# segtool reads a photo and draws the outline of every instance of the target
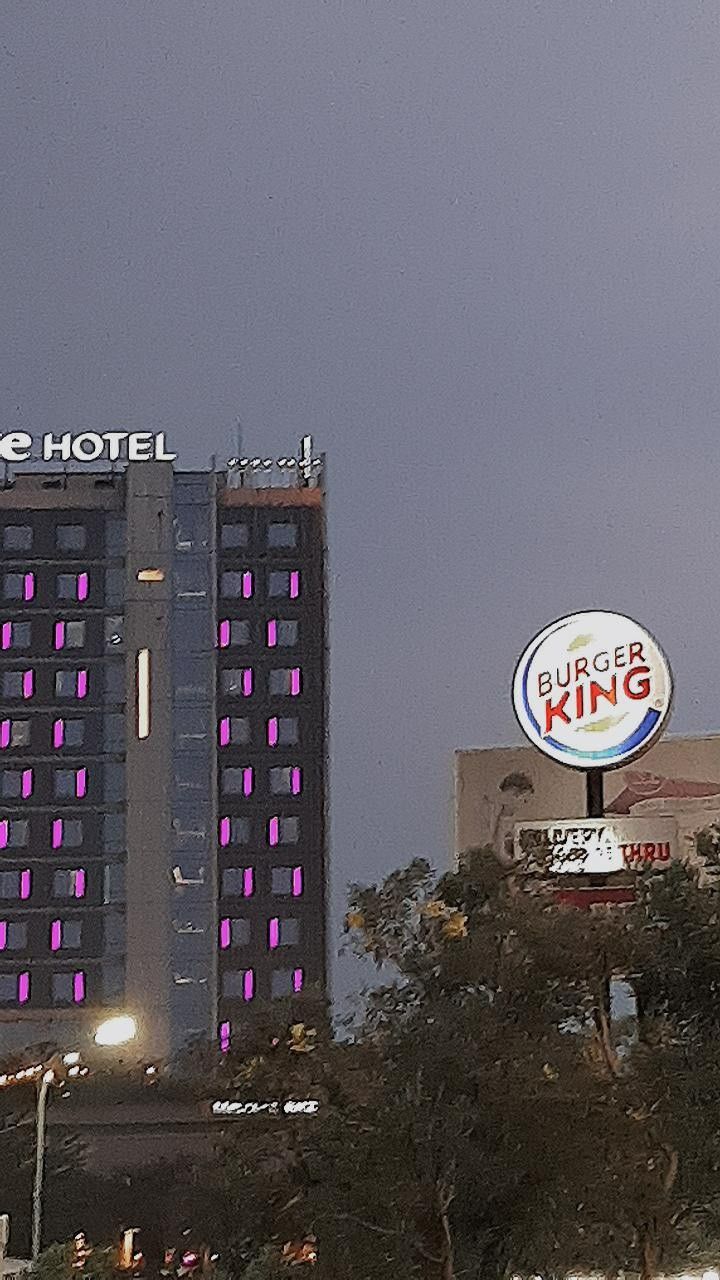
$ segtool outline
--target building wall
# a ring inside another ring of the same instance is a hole
[[[530,746],[456,751],[454,760],[455,857],[460,860],[471,849],[492,844],[498,853],[507,847],[515,822],[581,817],[585,815],[585,774],[560,766]],[[638,816],[649,813],[664,814],[677,818],[682,850],[690,855],[695,834],[710,823],[720,821],[720,735],[700,737],[667,736],[634,764],[605,774],[606,812],[622,812]]]

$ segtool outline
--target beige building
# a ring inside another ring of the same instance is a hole
[[[511,845],[515,822],[580,818],[586,814],[585,775],[556,763],[531,746],[457,750],[454,765],[454,847],[457,861],[472,849],[492,844],[499,855]],[[700,737],[668,736],[635,763],[605,774],[605,813],[640,817],[651,814],[664,814],[677,819],[681,853],[692,851],[695,833],[720,819],[720,735]]]

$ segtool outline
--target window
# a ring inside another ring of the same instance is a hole
[[[123,864],[115,863],[105,865],[103,876],[103,900],[104,904],[124,903],[125,899],[125,868]]]
[[[277,866],[272,868],[271,881],[271,893],[276,896],[286,896],[301,897],[303,892],[303,866]]]
[[[25,900],[30,897],[31,887],[31,873],[27,870],[20,871],[14,870],[0,871],[0,898],[8,900]]]
[[[34,673],[31,669],[22,671],[4,671],[2,675],[2,690],[5,697],[10,698],[19,698],[28,699],[34,695]]]
[[[66,699],[75,698],[82,699],[86,697],[88,692],[88,670],[72,670],[67,669],[57,671],[55,675],[55,697]]]
[[[104,678],[104,694],[106,702],[117,703],[124,703],[126,696],[125,666],[120,662],[109,662],[105,669]]]
[[[81,819],[73,818],[58,818],[52,820],[51,829],[51,843],[53,848],[67,847],[72,848],[81,847],[83,838],[83,828]]]
[[[278,522],[274,522],[269,524],[267,532],[267,543],[269,547],[278,548],[294,548],[297,544],[297,524],[288,522],[284,523]]]
[[[123,751],[125,744],[125,717],[123,713],[105,713],[103,721],[103,736],[104,748],[106,752],[115,753]]]
[[[113,647],[117,649],[122,649],[124,642],[124,619],[122,615],[114,615],[105,617],[104,624],[104,638],[106,647]]]
[[[20,600],[33,598],[25,594],[26,586],[26,575],[23,573],[5,573],[3,581],[3,595],[6,600]]]
[[[121,803],[125,797],[125,772],[123,764],[112,762],[106,762],[103,771],[103,794],[105,803]]]
[[[271,984],[271,997],[280,998],[290,996],[302,989],[302,969],[276,969],[272,971]]]
[[[52,1001],[54,1005],[81,1003],[85,997],[85,974],[80,972],[63,971],[65,972],[53,972],[51,980],[51,989]]]
[[[249,533],[247,525],[244,523],[221,524],[220,537],[220,544],[222,549],[227,550],[247,547],[249,539]]]
[[[27,846],[29,835],[29,824],[26,819],[12,820],[5,819],[0,821],[0,849],[23,847]]]
[[[125,916],[118,912],[114,911],[107,914],[104,919],[103,946],[104,954],[120,954],[125,950],[126,934]]]
[[[280,946],[296,946],[299,942],[299,921],[294,918],[281,919],[276,917],[268,920],[268,947],[272,950]]]
[[[299,839],[299,818],[294,816],[288,817],[273,816],[268,820],[268,843],[272,846],[280,844],[296,844]]]
[[[103,849],[107,852],[120,852],[125,850],[125,819],[123,813],[108,813],[103,815]]]
[[[54,722],[53,729],[53,744],[54,748],[65,747],[78,747],[83,746],[85,722],[80,719],[59,719]]]
[[[58,525],[56,529],[56,545],[60,550],[71,551],[80,551],[85,549],[86,543],[86,530],[83,525],[75,524]]]
[[[222,817],[219,823],[219,842],[221,847],[226,847],[231,844],[236,845],[241,845],[249,843],[250,837],[250,820],[245,817]]]
[[[55,649],[72,648],[78,649],[84,647],[86,638],[86,625],[84,621],[78,620],[64,622],[60,621],[55,624]]]
[[[268,576],[268,594],[270,598],[285,597],[289,597],[290,581],[290,575],[289,571],[281,570],[272,570]]]
[[[224,717],[219,721],[218,730],[218,740],[220,746],[235,745],[245,745],[251,741],[251,724],[249,718]]]
[[[16,951],[25,949],[27,945],[27,923],[19,921],[0,921],[0,950],[7,950]]]
[[[115,568],[106,569],[105,580],[105,601],[108,606],[117,606],[122,605],[125,597],[125,569]]]
[[[223,768],[221,778],[221,788],[223,793],[247,796],[252,795],[254,784],[254,776],[252,767],[247,766],[232,768]]]
[[[29,746],[31,739],[31,721],[16,719],[7,722],[9,726],[8,734],[9,738],[8,745],[13,748],[19,748]],[[0,746],[2,741],[0,738]]]
[[[222,993],[225,998],[251,1000],[254,994],[254,974],[252,970],[226,970],[222,976]]]
[[[299,795],[302,789],[302,770],[296,766],[287,767],[273,767],[269,771],[270,790],[272,794],[293,795]]]
[[[159,568],[153,567],[149,567],[137,571],[137,581],[149,583],[162,583],[165,579],[165,571]]]
[[[220,948],[225,949],[232,947],[249,945],[251,933],[250,921],[243,918],[225,918],[220,920],[219,938]]]
[[[105,523],[105,549],[108,556],[124,555],[125,551],[126,533],[126,527],[124,518],[120,517],[107,517]]]
[[[56,578],[56,594],[58,599],[83,601],[88,598],[89,590],[89,576],[87,572],[70,574],[64,573],[58,574]]]
[[[272,747],[280,745],[296,745],[299,740],[299,726],[297,718],[279,717],[270,717],[267,722],[267,744]]]
[[[24,621],[4,622],[0,630],[1,640],[1,649],[25,650],[31,648],[32,627],[30,622]]]
[[[222,871],[222,895],[228,897],[251,897],[254,891],[254,873],[252,868],[228,867]]]
[[[82,923],[79,919],[64,921],[56,920],[51,923],[50,930],[50,947],[52,951],[78,949],[81,944]]]
[[[226,571],[221,574],[220,583],[220,593],[225,598],[240,598],[247,599],[252,597],[253,591],[253,575],[251,571]]]
[[[251,668],[244,668],[240,669],[224,669],[221,673],[221,691],[228,696],[251,696],[253,687],[253,673]]]
[[[0,1001],[4,1004],[13,1002],[17,999],[18,985],[18,977],[14,974],[4,973],[0,975]]]
[[[28,526],[6,525],[3,530],[3,547],[6,550],[25,551],[31,550],[33,537],[32,528]]]
[[[6,799],[26,799],[32,794],[33,786],[33,769],[15,770],[4,769],[0,773],[0,795]]]
[[[102,964],[102,987],[104,1002],[111,1004],[120,1000],[124,994],[125,978],[124,963],[115,961]]]
[[[218,646],[222,648],[247,646],[251,641],[252,635],[250,622],[246,620],[233,619],[220,621],[218,629]]]
[[[269,672],[268,683],[268,691],[271,695],[288,696],[298,696],[301,689],[301,676],[299,668],[283,668],[281,669],[273,669]]]
[[[56,869],[53,874],[52,891],[52,896],[56,898],[84,898],[86,890],[86,873],[84,869]]]
[[[58,769],[54,771],[54,794],[56,798],[82,798],[87,792],[87,768],[80,769]]]
[[[299,624],[294,620],[272,619],[267,622],[266,637],[268,647],[293,647],[298,644]]]

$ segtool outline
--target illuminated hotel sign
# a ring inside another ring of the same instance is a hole
[[[613,612],[587,611],[564,617],[544,629],[525,650],[516,669],[513,684],[513,705],[519,723],[532,744],[554,760],[574,768],[607,770],[624,764],[645,752],[659,734],[669,716],[672,697],[672,674],[667,660],[654,638],[634,620]]]
[[[175,461],[177,455],[167,451],[164,433],[114,431],[101,433],[91,432],[55,434],[47,433],[41,437],[39,454],[33,455],[34,440],[28,432],[13,431],[0,435],[0,462],[16,464],[32,461],[86,463],[100,461],[114,462],[120,459],[131,462],[144,461]]]
[[[528,869],[551,873],[605,875],[627,870],[638,871],[659,870],[667,867],[678,854],[677,824],[674,818],[649,816],[640,818],[627,817],[516,823],[514,831],[514,849],[516,861]]]

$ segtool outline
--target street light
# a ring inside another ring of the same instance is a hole
[[[31,1256],[33,1264],[37,1263],[40,1252],[42,1217],[42,1200],[46,1138],[46,1116],[48,1092],[63,1067],[68,1068],[68,1075],[79,1072],[80,1053],[71,1052],[64,1055],[55,1054],[45,1066],[38,1084],[36,1112],[36,1154],[32,1209],[32,1241]],[[117,1047],[134,1039],[137,1032],[135,1020],[126,1014],[107,1019],[97,1027],[94,1037],[95,1043],[102,1046]]]

